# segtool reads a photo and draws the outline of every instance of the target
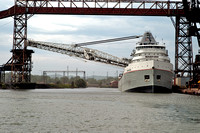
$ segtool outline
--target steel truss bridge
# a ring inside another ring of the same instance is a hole
[[[181,1],[159,1],[137,0],[15,0],[15,5],[8,9],[0,12],[0,19],[9,17],[14,16],[14,28],[13,41],[12,56],[10,60],[1,69],[6,69],[10,68],[12,72],[12,82],[16,83],[21,82],[30,82],[31,66],[31,55],[33,51],[27,49],[27,24],[29,18],[36,14],[44,14],[83,15],[106,15],[139,16],[158,16],[175,17],[175,21],[172,17],[172,20],[174,23],[176,33],[175,34],[175,74],[179,74],[182,76],[186,75],[191,76],[192,70],[192,63],[193,59],[192,50],[192,42],[191,37],[196,35],[200,43],[199,32],[199,28],[198,28],[200,20],[199,17],[200,12],[199,10],[200,4],[199,0],[193,0],[189,1],[185,0]]]

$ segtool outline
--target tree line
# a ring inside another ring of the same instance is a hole
[[[56,77],[51,76],[35,75],[31,75],[31,81],[32,83],[43,84],[52,84],[61,85],[68,85],[70,87],[75,87],[79,86],[84,87],[88,86],[91,87],[111,87],[110,84],[112,81],[116,81],[119,79],[116,77],[106,77],[103,79],[96,79],[93,77],[92,79],[91,77],[86,79],[84,79],[79,76],[70,77],[64,76]],[[10,82],[11,77],[11,73],[6,73],[5,78],[5,82],[8,83]]]

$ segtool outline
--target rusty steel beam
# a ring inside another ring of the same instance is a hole
[[[15,15],[15,6],[12,7],[6,10],[0,12],[0,19],[1,19],[13,16]]]
[[[32,14],[53,14],[72,15],[116,15],[139,16],[171,16],[184,15],[184,10],[182,9],[176,10],[178,9],[150,9],[152,10],[146,9],[132,9],[110,8],[69,8],[60,8],[42,7],[43,8],[37,7],[30,7],[26,8],[22,7],[15,7],[15,6],[5,11],[0,12],[0,19],[6,18],[9,17],[16,15],[25,14],[23,13]],[[25,11],[28,10],[27,12]]]
[[[152,10],[146,9],[129,9],[111,8],[74,8],[54,8],[44,7],[42,8],[36,7],[32,8],[28,8],[28,13],[31,14],[57,14],[80,15],[116,15],[139,16],[171,16],[184,15],[184,11],[182,9],[178,10],[170,9],[171,10],[165,9],[150,9]]]
[[[19,4],[12,7],[7,10],[1,11],[0,14],[0,19],[13,16],[15,15],[26,14],[52,14],[85,15],[128,15],[149,16],[171,16],[184,15],[184,11],[181,2],[172,1],[133,1],[129,0],[125,1],[113,0],[112,1],[104,0],[99,1],[97,0],[79,0],[65,1],[59,0],[61,1],[51,0],[27,0],[27,4],[25,7],[23,4]],[[22,0],[23,2],[26,0]]]

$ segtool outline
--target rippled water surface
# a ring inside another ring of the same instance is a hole
[[[103,88],[88,88],[86,89],[51,89],[39,90],[41,89],[23,91],[5,90],[0,90],[0,133],[69,133],[67,132],[78,133],[122,133],[126,132],[131,133],[200,133],[200,97],[180,94],[158,94],[136,93],[120,93],[117,89]]]

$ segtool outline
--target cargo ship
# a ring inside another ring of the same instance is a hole
[[[166,49],[165,44],[160,44],[156,41],[151,32],[145,32],[140,42],[137,43],[136,46],[131,55],[133,57],[130,64],[125,68],[123,73],[119,77],[119,83],[118,87],[121,91],[134,92],[138,92],[157,93],[171,93],[172,91],[173,66],[170,62],[170,60],[168,56],[168,52]]]

